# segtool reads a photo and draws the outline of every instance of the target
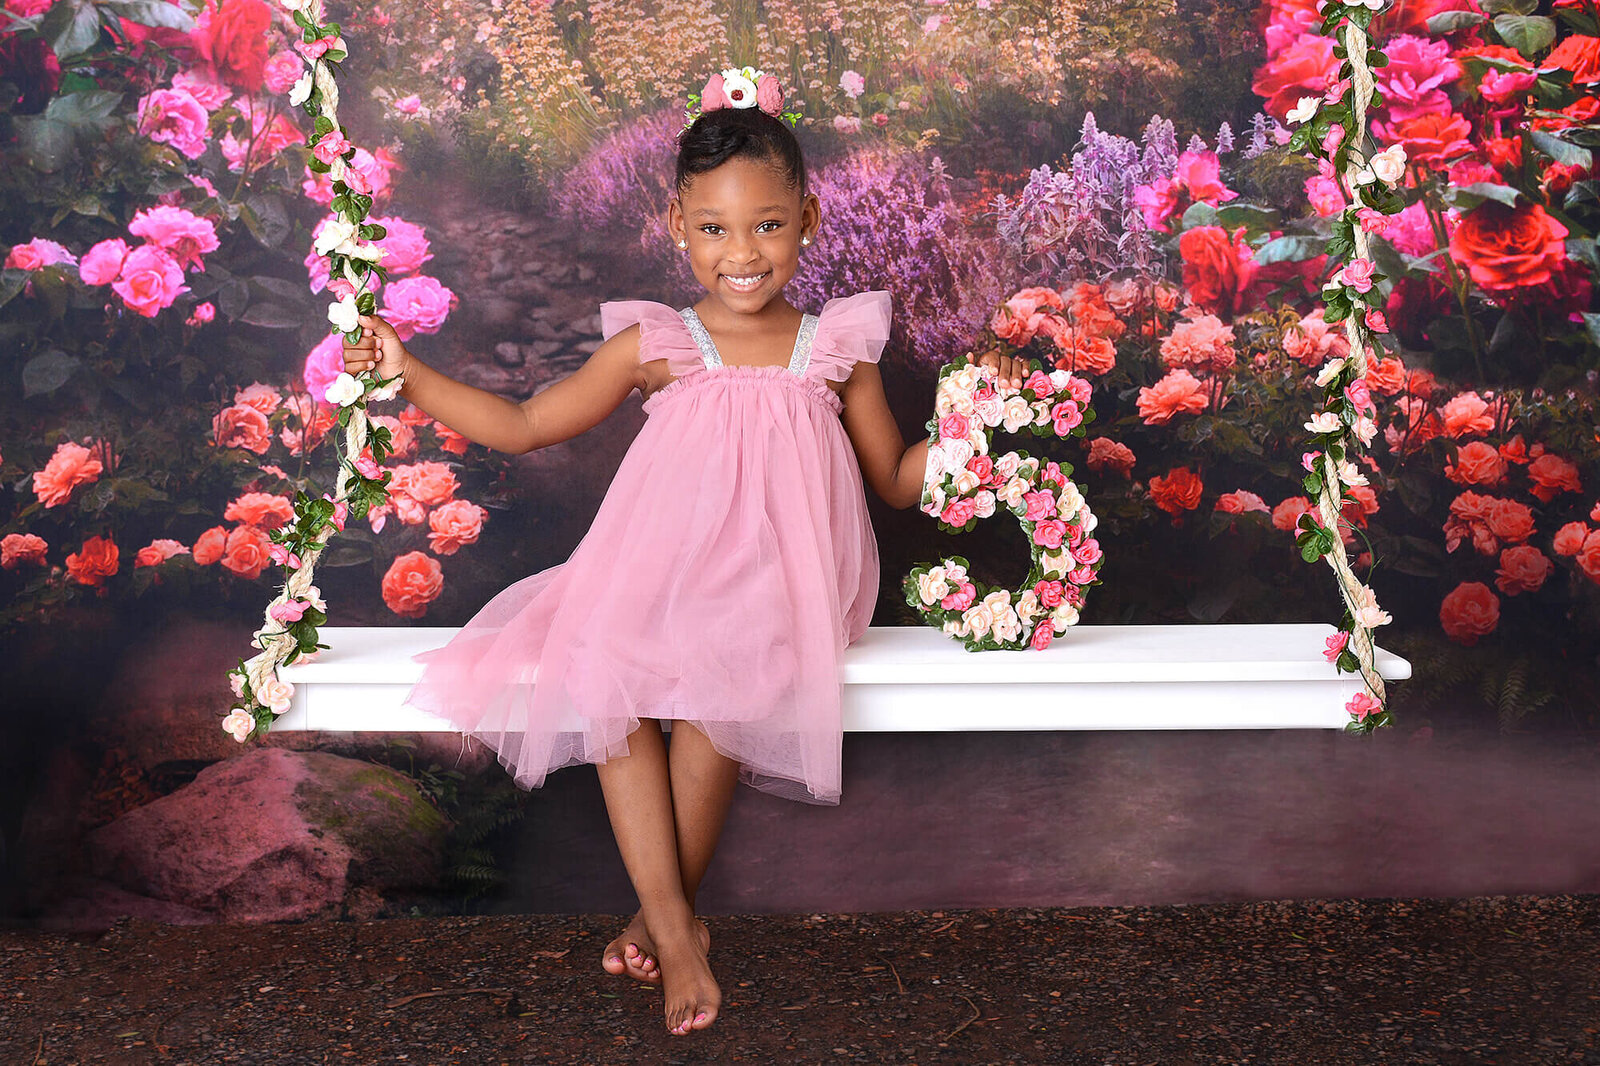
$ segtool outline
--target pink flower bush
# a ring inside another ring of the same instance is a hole
[[[153,317],[174,302],[178,296],[191,290],[184,284],[183,269],[166,251],[154,245],[145,244],[130,251],[123,262],[121,272],[111,286],[129,309],[142,316]]]
[[[190,160],[196,159],[203,154],[207,146],[209,116],[203,106],[186,92],[169,89],[158,89],[141,98],[138,107],[138,130],[154,142],[168,144]]]

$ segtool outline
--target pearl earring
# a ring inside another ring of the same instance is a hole
[[[809,245],[811,242],[811,238],[808,236],[802,238],[801,245]]]
[[[686,241],[681,241],[681,240],[677,242],[677,246],[681,249],[685,249],[687,246]]]

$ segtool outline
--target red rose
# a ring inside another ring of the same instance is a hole
[[[20,86],[20,92],[11,102],[13,114],[33,114],[43,111],[58,89],[61,71],[55,52],[42,37],[22,39],[18,33],[0,37],[0,69],[6,80]]]
[[[1444,598],[1441,604],[1439,618],[1444,632],[1454,641],[1469,646],[1475,645],[1478,639],[1494,631],[1498,623],[1500,600],[1483,582],[1464,582]]]
[[[202,59],[221,83],[252,93],[260,91],[264,84],[273,9],[262,0],[211,0],[197,18],[192,37]]]
[[[1172,469],[1165,478],[1157,474],[1150,478],[1149,489],[1152,499],[1156,506],[1176,516],[1183,510],[1197,508],[1203,488],[1202,479],[1185,466]]]
[[[1452,258],[1470,271],[1473,280],[1488,291],[1503,291],[1548,284],[1566,256],[1564,240],[1568,233],[1567,227],[1546,213],[1541,205],[1529,203],[1514,208],[1495,201],[1486,201],[1462,217],[1450,239],[1449,248]]]
[[[1179,239],[1179,250],[1184,263],[1184,283],[1194,303],[1213,313],[1230,316],[1237,307],[1239,294],[1251,281],[1256,270],[1253,259],[1243,258],[1237,242],[1243,231],[1243,226],[1231,237],[1219,226],[1202,226],[1186,230]]]

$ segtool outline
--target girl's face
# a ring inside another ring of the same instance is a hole
[[[790,188],[774,165],[736,157],[709,171],[695,176],[683,194],[670,204],[668,225],[675,243],[685,242],[692,271],[703,286],[731,310],[743,313],[756,313],[781,291],[797,270],[802,237],[813,236],[820,220],[820,205],[814,193],[801,197],[798,188]]]

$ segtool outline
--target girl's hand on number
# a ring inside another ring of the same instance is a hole
[[[985,352],[975,360],[971,351],[966,352],[966,361],[981,366],[996,367],[999,372],[996,384],[1008,385],[1018,389],[1029,374],[1028,361],[1018,356],[1002,356],[994,349]]]
[[[375,378],[386,379],[404,371],[409,354],[393,326],[380,317],[373,315],[360,315],[357,320],[361,328],[361,338],[353,342],[346,338],[343,343],[344,370],[354,376],[365,371],[376,369]]]

